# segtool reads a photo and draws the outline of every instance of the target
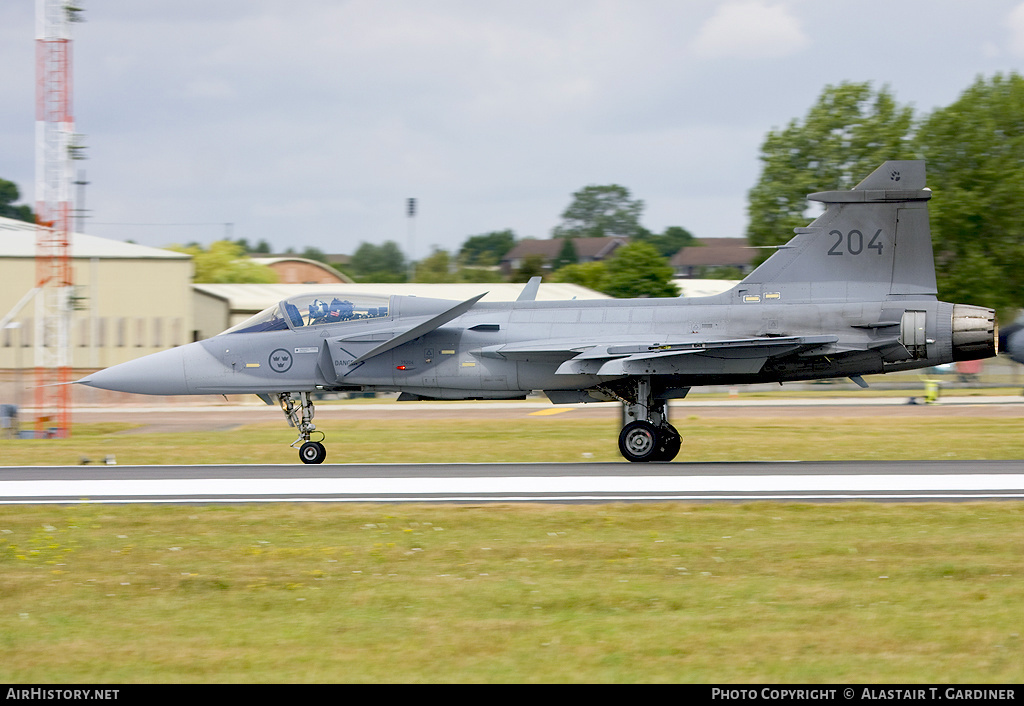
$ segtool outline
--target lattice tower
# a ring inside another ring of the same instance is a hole
[[[36,389],[35,399],[37,432],[54,428],[58,436],[70,435],[70,325],[73,278],[71,263],[71,185],[73,180],[72,159],[74,124],[72,115],[71,50],[71,24],[77,11],[65,0],[36,0],[36,50],[37,72],[36,145],[36,212],[38,226],[36,244],[37,285],[42,288],[36,296],[34,344]]]

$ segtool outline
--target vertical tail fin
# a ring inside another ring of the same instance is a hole
[[[927,207],[931,192],[925,188],[925,166],[923,161],[887,161],[851,190],[813,193],[808,198],[825,204],[826,211],[807,227],[796,229],[796,236],[751,273],[735,288],[740,297],[750,301],[764,299],[835,301],[935,296],[937,292]]]

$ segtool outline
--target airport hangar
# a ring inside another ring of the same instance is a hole
[[[102,368],[191,341],[193,325],[190,282],[193,268],[190,255],[82,234],[74,234],[72,242],[72,265],[76,303],[70,324],[71,366],[77,370]],[[6,316],[37,283],[36,254],[36,225],[0,217],[0,317]],[[0,371],[34,368],[36,301],[28,301],[0,333]]]

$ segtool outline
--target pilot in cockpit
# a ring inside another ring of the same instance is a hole
[[[346,300],[340,300],[336,298],[331,301],[330,310],[328,317],[328,321],[339,321],[354,319],[353,302]]]
[[[309,321],[310,325],[324,323],[328,322],[329,309],[326,303],[317,299],[312,302],[309,307]]]

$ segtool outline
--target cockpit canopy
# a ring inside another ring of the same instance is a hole
[[[285,330],[387,317],[389,313],[390,297],[386,295],[354,295],[342,293],[312,293],[292,296],[236,325],[219,334],[249,333]]]

